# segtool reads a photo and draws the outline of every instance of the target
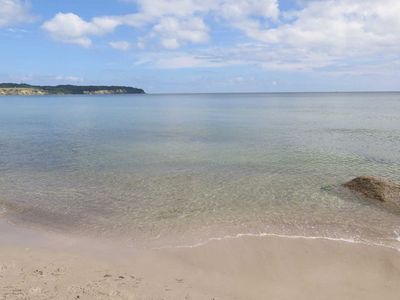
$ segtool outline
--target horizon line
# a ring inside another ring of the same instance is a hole
[[[334,93],[400,93],[400,90],[376,90],[372,91],[364,90],[356,90],[354,91],[274,91],[252,92],[230,92],[226,91],[220,92],[153,92],[146,92],[145,96],[146,95],[186,95],[207,94],[301,94],[299,93],[307,94],[311,94]]]

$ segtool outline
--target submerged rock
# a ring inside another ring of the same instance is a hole
[[[377,200],[382,202],[386,202],[395,204],[400,207],[400,185],[387,179],[376,177],[366,176],[362,176],[354,179],[342,185],[351,190],[360,194],[365,197],[373,200]]]

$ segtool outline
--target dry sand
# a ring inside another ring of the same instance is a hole
[[[0,229],[0,299],[217,299],[363,299],[400,299],[400,251],[381,247],[326,240],[296,239],[273,237],[246,237],[211,242],[200,247],[153,250],[135,250],[104,242],[68,238],[15,227],[2,223]]]

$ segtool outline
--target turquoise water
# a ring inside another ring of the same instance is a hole
[[[393,244],[400,231],[400,213],[362,200],[340,188],[340,184],[358,175],[377,175],[400,181],[400,93],[319,93],[315,94],[235,94],[169,95],[0,97],[0,213],[13,222],[69,233],[128,239],[134,243],[160,244],[187,241],[195,242],[201,239],[228,234],[265,232],[270,233],[348,238]]]

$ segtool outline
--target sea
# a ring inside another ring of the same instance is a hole
[[[16,224],[72,236],[76,235],[122,241],[134,247],[168,247],[197,245],[211,240],[248,235],[276,235],[292,237],[326,238],[384,245],[400,248],[400,211],[360,197],[342,187],[342,183],[362,175],[379,176],[400,182],[400,93],[377,93],[280,93],[258,94],[177,94],[85,96],[13,96],[0,98],[0,218]]]

